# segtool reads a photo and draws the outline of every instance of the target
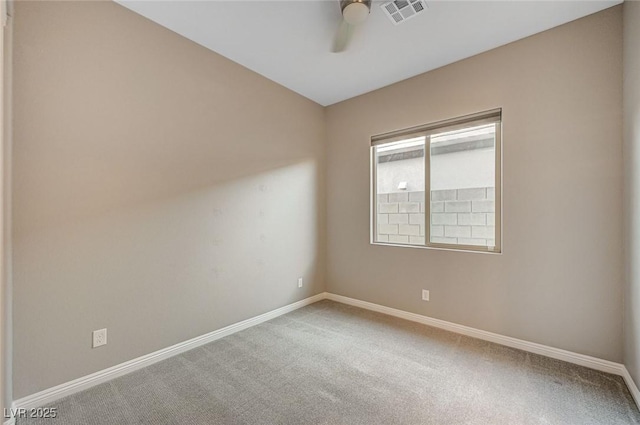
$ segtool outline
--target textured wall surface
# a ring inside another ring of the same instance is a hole
[[[324,108],[111,2],[62,2],[16,2],[15,18],[14,253],[14,385],[16,398],[77,378],[316,294],[323,290]],[[91,350],[91,330],[108,328],[108,345]],[[297,277],[304,277],[305,286],[298,290]]]
[[[328,291],[343,295],[613,361],[622,361],[622,290],[623,286],[622,217],[622,7],[616,7],[327,108],[328,169]],[[503,254],[473,253],[370,245],[370,137],[374,135],[497,108],[502,106],[503,188]],[[431,301],[422,302],[420,289],[430,289]]]
[[[636,384],[640,384],[640,1],[626,1],[623,6],[624,14],[623,26],[624,30],[624,146],[625,172],[625,210],[624,220],[626,277],[624,319],[624,362]]]
[[[7,19],[6,26],[0,30],[0,98],[0,141],[0,150],[2,158],[0,165],[2,185],[1,229],[1,250],[0,270],[2,274],[0,278],[0,412],[4,413],[4,409],[10,408],[13,400],[12,391],[12,311],[10,273],[11,267],[10,260],[11,234],[9,226],[10,221],[11,165],[11,150],[10,146],[11,134],[11,68],[12,34],[13,23],[11,19]],[[0,5],[0,13],[4,13],[7,3],[3,1]]]

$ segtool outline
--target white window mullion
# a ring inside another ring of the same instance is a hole
[[[430,135],[426,135],[425,140],[425,152],[424,156],[425,160],[425,190],[424,201],[425,209],[424,220],[425,232],[425,246],[429,246],[431,243],[431,239],[430,235],[431,231],[431,204],[430,169],[431,147],[430,149],[431,139]]]

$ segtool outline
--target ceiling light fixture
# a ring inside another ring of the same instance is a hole
[[[360,24],[364,22],[368,16],[370,12],[370,7],[363,2],[357,1],[353,2],[349,1],[343,1],[343,7],[342,11],[344,20],[351,25],[356,25]]]

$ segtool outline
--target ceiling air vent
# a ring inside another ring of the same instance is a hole
[[[427,7],[424,0],[397,0],[389,2],[383,3],[381,7],[385,13],[395,25],[397,25],[411,18],[424,11]]]

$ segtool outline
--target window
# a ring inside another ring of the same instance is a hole
[[[501,204],[501,109],[486,112],[372,137],[371,145],[372,165],[372,243],[444,248],[479,251],[500,252],[501,230],[500,208]]]

